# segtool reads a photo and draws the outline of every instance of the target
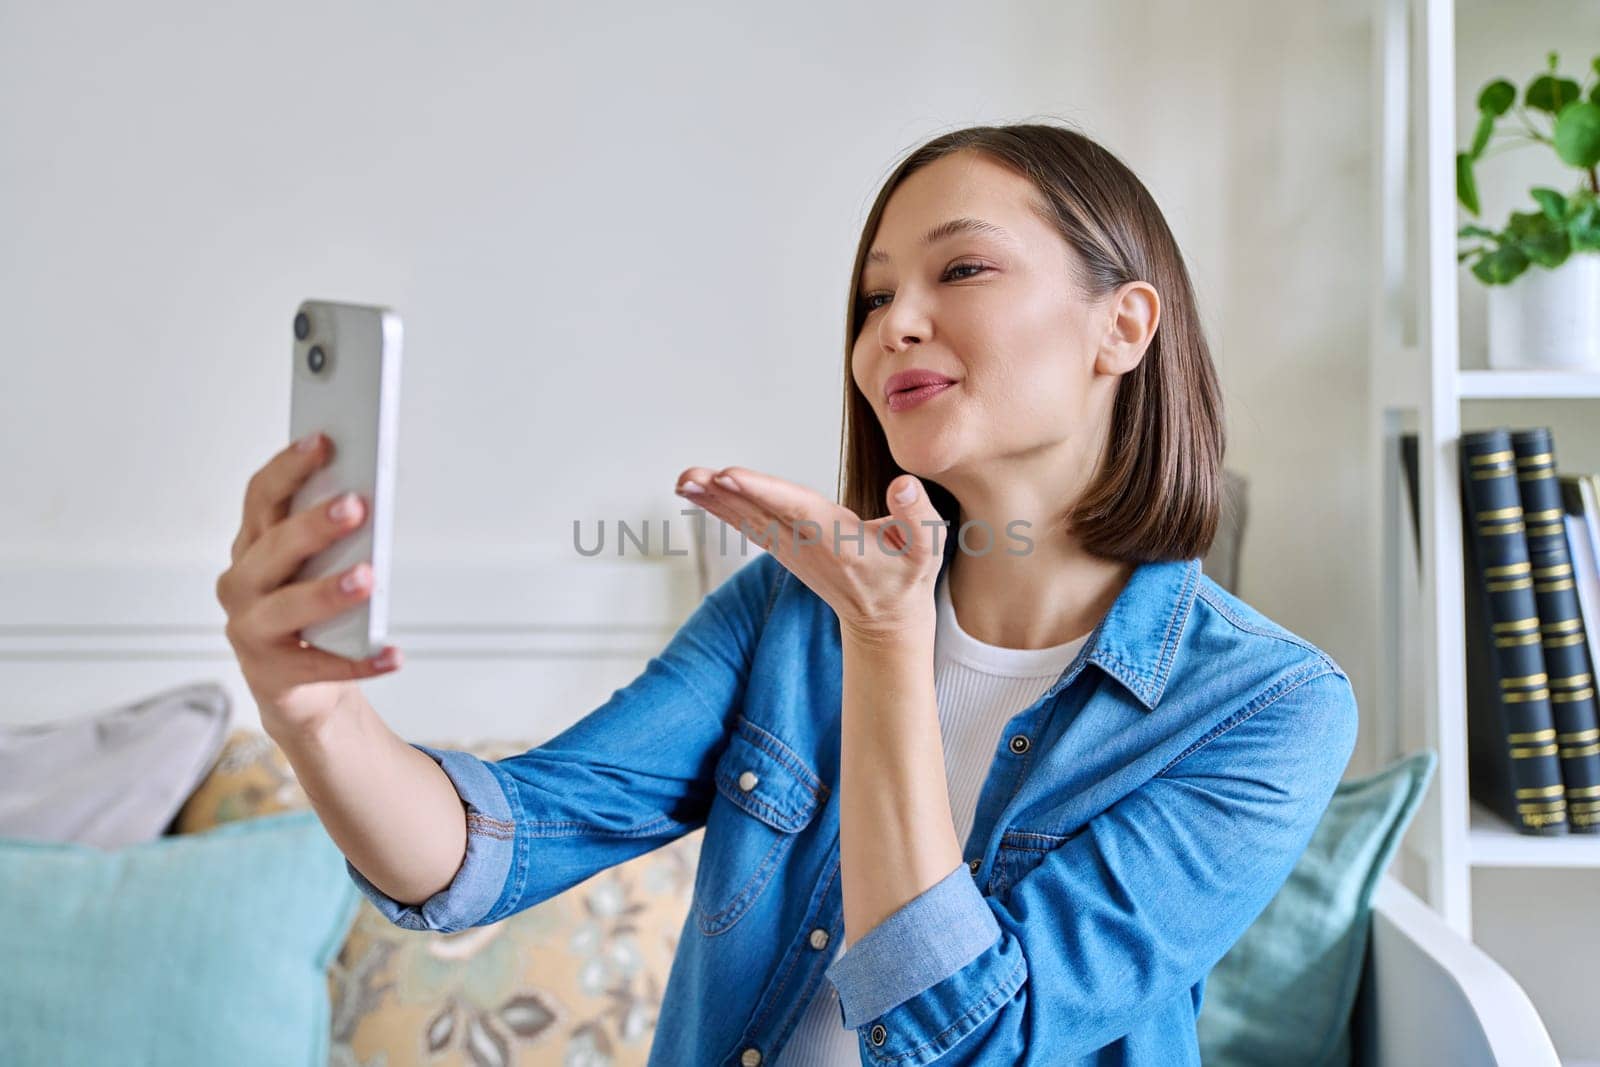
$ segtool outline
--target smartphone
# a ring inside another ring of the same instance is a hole
[[[323,505],[342,492],[353,491],[361,496],[367,509],[362,525],[304,561],[293,580],[310,580],[341,572],[365,559],[371,566],[374,580],[370,595],[344,613],[301,629],[300,639],[327,652],[359,660],[380,653],[387,639],[394,487],[403,329],[400,317],[387,307],[309,300],[300,304],[293,318],[291,413],[291,441],[318,430],[332,441],[332,459],[308,478],[291,500],[291,514]]]

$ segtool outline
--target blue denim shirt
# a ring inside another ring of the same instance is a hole
[[[547,743],[498,762],[415,744],[440,764],[466,803],[468,831],[465,861],[450,885],[419,906],[399,905],[347,864],[354,882],[390,921],[408,929],[455,931],[500,920],[702,826],[705,830],[693,894],[663,999],[649,1063],[774,1067],[810,1000],[833,982],[845,1027],[855,1029],[864,1065],[1199,1065],[1196,1026],[1206,974],[1274,897],[1309,840],[1354,749],[1359,716],[1349,678],[1326,653],[1266,618],[1202,574],[1200,560],[1140,564],[1062,677],[1004,727],[958,867],[852,943],[834,963],[828,946],[844,933],[839,844],[841,641],[834,611],[768,553],[757,555],[712,591],[634,681]]]

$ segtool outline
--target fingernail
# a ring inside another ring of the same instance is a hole
[[[347,593],[354,593],[366,584],[367,576],[367,568],[365,564],[358,564],[341,577],[339,585],[342,590]]]
[[[678,489],[679,494],[701,494],[705,491],[700,485],[693,481],[686,481]]]
[[[354,493],[345,493],[335,500],[329,511],[329,515],[333,520],[341,522],[355,515],[356,505],[356,498]]]
[[[303,437],[297,441],[295,445],[296,449],[302,452],[308,452],[314,450],[318,442],[319,436],[319,432],[314,432]]]
[[[915,499],[917,491],[915,483],[911,483],[899,492],[895,494],[895,501],[903,504],[908,503]]]
[[[386,648],[378,655],[372,659],[373,666],[377,669],[388,669],[397,665],[399,660],[398,650],[391,646]]]
[[[732,477],[725,475],[719,475],[714,477],[713,481],[723,488],[733,492],[737,492],[741,489],[738,484]]]

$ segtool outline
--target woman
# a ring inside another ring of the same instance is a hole
[[[1218,387],[1182,258],[1157,207],[1135,175],[1099,145],[1066,127],[1029,124],[952,131],[915,150],[886,182],[865,224],[851,281],[840,502],[747,467],[687,469],[678,491],[767,547],[714,590],[636,680],[547,744],[498,762],[404,742],[384,726],[354,684],[383,666],[350,664],[298,645],[296,630],[366,594],[279,584],[301,559],[354,527],[312,514],[279,521],[292,490],[322,459],[288,449],[256,476],[232,567],[218,582],[232,640],[269,730],[285,750],[364,893],[396,924],[451,931],[496,921],[703,825],[700,869],[652,1045],[651,1064],[1199,1064],[1195,1026],[1207,972],[1271,900],[1305,846],[1353,751],[1358,719],[1350,681],[1332,658],[1219,588],[1199,568],[1218,525],[1224,443]]]

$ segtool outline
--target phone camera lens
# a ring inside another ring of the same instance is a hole
[[[321,372],[325,364],[326,360],[325,352],[321,346],[313,346],[307,354],[308,366],[311,372],[315,374]]]
[[[310,325],[308,316],[303,312],[299,312],[295,315],[294,322],[294,333],[296,338],[303,341],[309,336],[310,330]]]

